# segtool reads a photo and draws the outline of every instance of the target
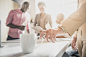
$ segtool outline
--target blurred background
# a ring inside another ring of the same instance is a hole
[[[50,14],[51,14],[52,18],[52,25],[54,29],[56,26],[55,27],[56,23],[56,17],[59,13],[63,13],[65,18],[63,19],[65,19],[71,14],[75,11],[77,10],[78,4],[78,0],[0,0],[0,12],[1,26],[1,40],[2,42],[6,41],[8,30],[10,28],[6,27],[5,22],[6,24],[6,19],[10,10],[15,9],[16,9],[20,8],[22,3],[25,1],[29,1],[30,5],[30,10],[29,8],[28,14],[29,12],[31,16],[31,20],[34,21],[35,15],[40,12],[38,6],[38,2],[42,1],[45,2],[46,6],[46,12]]]

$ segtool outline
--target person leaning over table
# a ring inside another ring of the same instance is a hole
[[[23,33],[22,32],[26,26],[26,28],[28,33],[29,33],[30,21],[30,15],[31,14],[27,13],[27,11],[29,7],[29,2],[24,2],[22,5],[21,9],[15,9],[10,11],[6,21],[6,26],[10,27],[9,28],[9,30],[7,40],[10,40],[19,39],[19,35]],[[24,22],[26,25],[25,27],[23,24]]]
[[[66,48],[66,52],[64,52],[63,56],[66,56],[64,55],[69,56],[76,56],[74,55],[79,54],[77,52],[79,51],[72,50],[71,46],[69,45],[67,49]],[[57,22],[57,28],[58,26],[61,22],[63,19],[64,21],[64,15],[61,13],[57,15],[56,24]],[[57,34],[56,38],[69,38],[72,37],[67,34],[69,33],[63,33],[61,34]],[[72,36],[73,37],[76,35]],[[76,32],[75,31],[75,33],[76,33]],[[70,49],[70,50],[69,51],[69,49]],[[79,55],[77,55],[77,56],[78,56]]]
[[[45,24],[46,25],[48,22],[52,28],[52,26],[51,15],[46,13],[45,9],[46,7],[45,3],[43,2],[39,2],[38,5],[40,12],[41,13],[36,14],[34,24],[35,27],[36,25],[39,26],[45,30],[46,30]]]
[[[40,39],[44,33],[45,34],[45,38],[46,38],[48,42],[50,42],[49,39],[50,39],[53,43],[55,39],[56,41],[56,38],[55,38],[57,34],[64,33],[68,33],[71,37],[76,30],[77,32],[76,34],[75,32],[75,37],[73,39],[72,44],[72,48],[76,50],[77,50],[77,46],[78,46],[78,50],[79,54],[80,57],[86,57],[86,0],[84,0],[81,4],[79,8],[76,10],[78,11],[76,11],[70,15],[67,19],[63,20],[59,26],[59,28],[55,29],[50,29],[39,32],[42,33],[40,35]],[[77,45],[76,47],[76,43],[77,41]],[[77,30],[78,28],[78,32]]]

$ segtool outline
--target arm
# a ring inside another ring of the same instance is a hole
[[[52,20],[50,14],[49,16],[49,23],[52,29]]]
[[[37,22],[37,15],[36,13],[34,24],[33,26],[36,26]]]
[[[7,24],[8,27],[13,28],[19,28],[20,26],[15,25],[11,23]]]
[[[11,23],[7,24],[8,27],[13,28],[17,28],[21,30],[24,30],[25,26],[18,26]]]
[[[17,26],[13,24],[12,23],[13,18],[14,14],[14,11],[12,9],[9,13],[9,14],[6,21],[6,26],[10,27],[11,28],[17,28],[21,30],[23,30],[25,26]]]
[[[82,25],[86,22],[86,3],[83,4],[82,2],[82,6],[78,7],[80,8],[72,14],[66,19],[61,22],[62,27],[66,28],[64,29],[68,31],[66,32],[70,34],[68,35],[73,35],[74,32]]]
[[[44,33],[45,35],[45,37],[49,43],[48,39],[49,39],[53,42],[54,42],[53,38],[54,40],[56,36],[59,32],[59,34],[65,32],[65,33],[69,33],[69,35],[71,35],[82,25],[86,22],[86,3],[83,4],[82,2],[83,5],[77,10],[77,11],[72,14],[66,19],[61,22],[62,27],[61,25],[58,29],[54,30],[56,29],[52,29],[46,30],[41,32],[40,37],[41,38]]]

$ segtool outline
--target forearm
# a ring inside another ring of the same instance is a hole
[[[11,23],[7,25],[8,27],[13,28],[19,28],[20,26],[15,25]]]
[[[77,38],[77,32],[76,30],[73,36],[73,38]]]
[[[63,34],[65,32],[60,28],[57,29],[57,34]]]
[[[61,25],[67,30],[67,34],[68,32],[70,36],[72,36],[76,30],[86,22],[86,3],[84,4],[80,7],[79,8],[78,10],[73,13],[66,19],[62,21],[61,20]]]

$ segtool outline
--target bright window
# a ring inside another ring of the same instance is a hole
[[[55,28],[57,24],[56,23],[56,17],[59,13],[63,13],[65,18],[63,19],[65,19],[71,14],[75,11],[77,10],[77,0],[37,0],[35,1],[36,3],[35,2],[36,8],[36,13],[39,13],[40,12],[38,6],[38,2],[42,1],[45,2],[46,6],[46,12],[50,14],[51,14],[52,18],[52,22],[53,28]]]

